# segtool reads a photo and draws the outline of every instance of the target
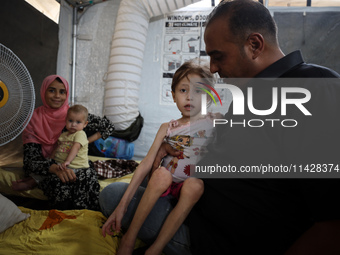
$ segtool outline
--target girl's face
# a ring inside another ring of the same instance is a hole
[[[183,117],[188,118],[193,118],[197,117],[201,115],[201,96],[204,92],[193,85],[189,81],[193,79],[197,80],[202,78],[196,74],[189,74],[188,77],[184,77],[175,87],[175,92],[172,92],[173,99],[177,106]]]
[[[45,94],[45,100],[47,105],[54,109],[57,109],[61,107],[64,103],[67,98],[67,92],[64,84],[56,80],[54,80],[49,86],[46,91]]]

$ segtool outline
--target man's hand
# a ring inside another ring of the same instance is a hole
[[[175,149],[169,144],[165,142],[163,142],[159,149],[155,159],[153,163],[152,169],[149,175],[149,179],[154,171],[159,168],[160,164],[161,164],[162,160],[165,156],[170,155],[175,157],[180,155],[180,151],[179,151]]]

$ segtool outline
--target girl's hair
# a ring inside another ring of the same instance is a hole
[[[197,58],[188,61],[181,65],[176,71],[173,77],[172,82],[171,89],[174,93],[176,87],[183,78],[188,78],[189,73],[190,74],[195,74],[199,76],[204,79],[210,80],[211,82],[214,77],[214,76],[210,71],[209,66],[207,61],[199,60]]]
[[[88,112],[87,108],[81,105],[75,105],[71,106],[68,110],[68,114],[69,112],[78,113],[82,113],[84,117],[84,120],[87,121],[88,117]]]

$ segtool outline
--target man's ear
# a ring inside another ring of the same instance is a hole
[[[171,90],[172,96],[174,103],[176,103],[175,95],[176,94],[172,91]]]
[[[263,36],[259,33],[251,33],[248,37],[247,42],[248,40],[248,44],[252,57],[252,59],[255,59],[263,52],[264,48],[264,40]]]

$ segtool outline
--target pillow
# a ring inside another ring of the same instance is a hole
[[[13,202],[2,195],[0,193],[0,233],[1,233],[10,227],[14,226],[13,225],[30,217],[30,214],[26,214],[21,212],[21,211]]]

